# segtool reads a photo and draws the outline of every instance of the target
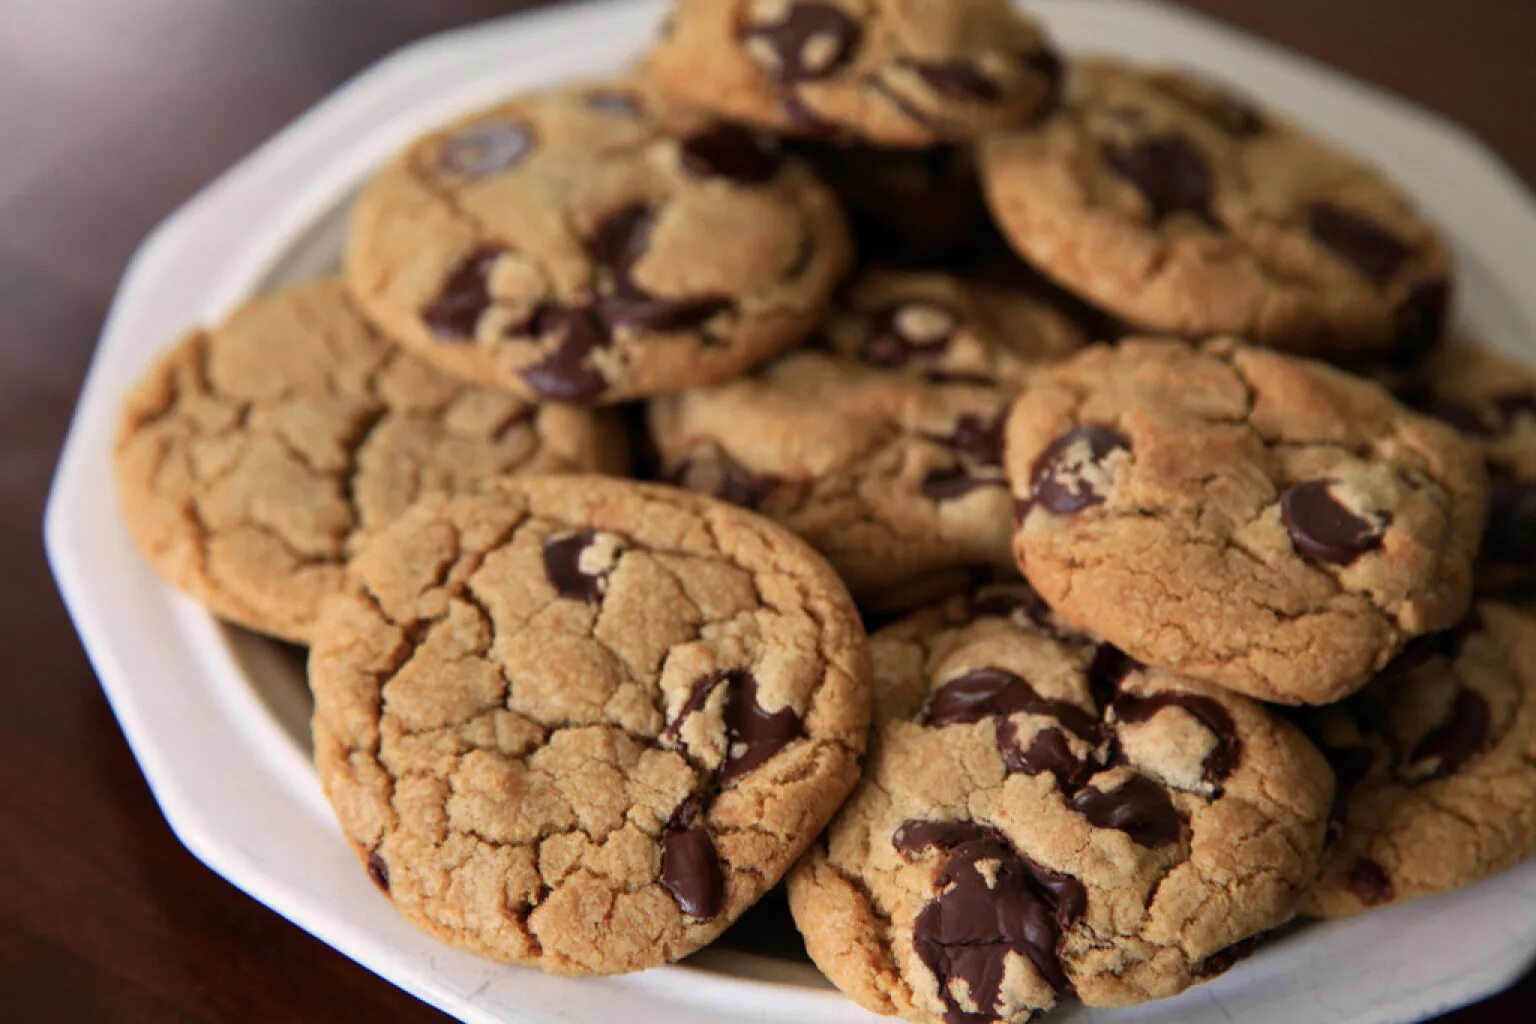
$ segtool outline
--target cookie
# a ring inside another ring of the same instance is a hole
[[[612,974],[678,959],[710,942],[775,883],[828,820],[856,780],[869,717],[867,642],[845,588],[815,552],[771,522],[718,501],[657,486],[595,477],[514,478],[481,495],[427,499],[361,550],[353,565],[355,588],[326,604],[310,659],[317,769],[342,828],[373,880],[409,921],[445,942],[490,958],[567,974]]]
[[[342,588],[346,561],[359,544],[427,491],[460,489],[484,478],[522,472],[625,471],[628,460],[621,424],[607,413],[532,404],[508,394],[454,381],[383,340],[363,321],[337,278],[291,287],[254,300],[218,326],[194,332],[168,353],[127,393],[114,458],[120,504],[128,529],[156,572],[225,619],[298,643],[308,643],[321,600]]]
[[[824,554],[861,601],[944,570],[1009,562],[1009,493],[1002,469],[1002,427],[1010,394],[1002,389],[960,384],[933,384],[908,375],[872,369],[818,350],[785,356],[751,378],[655,400],[650,409],[651,430],[667,481],[761,511],[793,530]]]
[[[1332,356],[1389,355],[1407,362],[1433,347],[1442,333],[1451,294],[1452,260],[1444,239],[1401,191],[1374,169],[1335,151],[1297,127],[1209,83],[1174,70],[1151,70],[1100,59],[1075,64],[1069,98],[1059,113],[1037,131],[1003,133],[982,142],[982,181],[995,217],[1017,251],[1049,276],[1093,303],[1147,330],[1187,336],[1230,332],[1273,347]]]
[[[1007,288],[936,272],[872,270],[854,280],[839,299],[821,331],[829,348],[841,356],[875,368],[909,372],[933,381],[1020,387],[1033,367],[1062,359],[1083,346],[1088,338],[1072,320],[1045,300],[1017,288]]]
[[[1302,721],[1336,769],[1341,787],[1334,841],[1321,878],[1303,905],[1304,913],[1331,918],[1456,888],[1505,869],[1536,852],[1536,620],[1508,605],[1482,601],[1467,621],[1450,631],[1417,640],[1362,692],[1341,705],[1310,710]]]
[[[361,307],[388,335],[453,375],[536,399],[605,404],[725,380],[800,340],[815,326],[851,256],[847,229],[835,199],[801,160],[785,157],[774,141],[670,105],[635,83],[607,82],[524,96],[451,125],[417,141],[365,189],[353,214],[346,259],[347,280]]]
[[[893,147],[925,147],[1026,123],[1053,102],[1062,66],[1038,25],[1001,0],[950,0],[944,3],[913,3],[897,0],[677,0],[662,39],[648,61],[648,71],[662,88],[685,102],[784,134],[855,141]]]
[[[1253,701],[1212,686],[1132,664],[1112,649],[1061,628],[1027,587],[981,589],[877,633],[872,641],[877,725],[864,781],[789,879],[791,906],[812,958],[836,985],[869,1010],[923,1023],[1028,1022],[1072,991],[1090,1006],[1119,1006],[1170,996],[1229,967],[1262,934],[1286,922],[1320,866],[1333,786],[1327,764],[1296,728]]]
[[[1451,627],[1471,600],[1471,570],[1486,507],[1486,476],[1474,446],[1446,426],[1402,407],[1381,387],[1320,364],[1220,338],[1195,348],[1178,341],[1142,339],[1087,350],[1065,363],[1037,372],[1006,424],[1007,472],[1018,501],[1014,553],[1027,579],[1065,617],[1145,662],[1288,705],[1332,702],[1363,686],[1411,637]]]
[[[1401,394],[1406,403],[1453,426],[1472,439],[1485,455],[1490,475],[1489,517],[1474,576],[1478,592],[1529,600],[1536,592],[1536,371],[1527,364],[1480,344],[1458,339],[1448,344],[1425,363],[1415,382]]]

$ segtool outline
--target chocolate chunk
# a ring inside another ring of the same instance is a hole
[[[933,848],[948,852],[965,843],[990,840],[1000,842],[1006,842],[997,831],[972,822],[944,822],[909,820],[898,827],[892,838],[893,846],[909,860]]]
[[[639,99],[632,94],[610,90],[594,90],[584,95],[584,102],[590,108],[605,114],[629,118],[638,118],[643,112],[643,107]]]
[[[1351,867],[1346,879],[1347,888],[1366,906],[1377,906],[1391,901],[1394,897],[1395,888],[1390,875],[1385,868],[1376,861],[1366,858],[1358,858]]]
[[[753,60],[783,82],[789,83],[826,77],[834,73],[849,60],[860,39],[860,27],[847,13],[832,4],[817,2],[795,2],[790,4],[783,17],[775,22],[750,25],[743,37],[746,50]]]
[[[698,680],[664,735],[675,741],[686,718],[704,707],[715,688],[723,684],[729,687],[723,716],[726,729],[727,755],[717,771],[720,785],[727,785],[759,767],[785,746],[803,734],[801,720],[791,707],[774,712],[767,711],[758,701],[758,683],[754,674],[745,668],[713,673]]]
[[[1408,260],[1413,252],[1407,244],[1372,221],[1328,202],[1318,202],[1309,207],[1307,213],[1308,230],[1314,239],[1353,266],[1372,282],[1381,285],[1391,280]]]
[[[1135,186],[1147,202],[1154,222],[1160,222],[1177,213],[1191,214],[1214,228],[1221,226],[1212,210],[1213,184],[1209,163],[1199,149],[1185,137],[1174,134],[1161,134],[1140,139],[1128,148],[1106,145],[1103,151],[1107,166],[1117,175]]]
[[[1097,717],[1072,703],[1041,697],[1027,681],[1012,672],[995,668],[983,668],[973,670],[947,682],[932,696],[923,723],[936,728],[952,724],[969,724],[986,718],[1023,712],[1052,718],[1075,735],[1090,743],[1098,743],[1099,725]]]
[[[1039,117],[1043,117],[1055,111],[1059,106],[1062,93],[1062,83],[1064,76],[1064,66],[1060,55],[1048,46],[1022,57],[1023,63],[1029,69],[1044,78],[1046,83],[1046,95],[1042,103]]]
[[[1486,561],[1507,566],[1536,567],[1536,483],[1495,477],[1491,486],[1487,524],[1481,557]]]
[[[1301,554],[1335,564],[1349,564],[1361,555],[1380,546],[1386,522],[1373,522],[1356,514],[1334,497],[1329,481],[1312,481],[1287,488],[1281,496],[1282,519],[1295,546]]]
[[[973,62],[964,60],[948,60],[932,62],[912,61],[906,62],[931,89],[942,96],[977,103],[994,103],[1002,98],[1002,89]]]
[[[948,347],[960,325],[960,318],[956,312],[940,304],[926,301],[913,301],[884,308],[872,314],[869,331],[860,346],[860,359],[872,366],[889,369],[901,368],[915,361],[931,358],[940,354]]]
[[[765,143],[761,137],[743,128],[721,123],[691,136],[681,143],[682,166],[691,173],[703,177],[719,177],[741,185],[761,184],[774,179],[782,164],[782,154]]]
[[[724,901],[724,879],[719,857],[708,831],[701,820],[704,811],[698,796],[690,796],[677,807],[663,829],[660,881],[672,896],[682,912],[690,918],[705,920],[713,918],[719,913]]]
[[[967,613],[969,621],[987,617],[995,617],[1011,619],[1021,615],[1038,626],[1048,626],[1051,612],[1048,606],[1034,591],[1021,585],[992,591],[984,594],[973,592],[967,600]]]
[[[1491,711],[1486,699],[1470,688],[1460,687],[1457,692],[1447,718],[1427,733],[1414,747],[1409,759],[1410,765],[1431,763],[1435,766],[1429,774],[1418,777],[1420,781],[1443,779],[1453,774],[1485,747],[1489,738],[1491,723]]]
[[[794,92],[786,91],[779,96],[782,111],[793,128],[800,134],[814,139],[837,140],[844,137],[846,133],[839,125],[821,116],[809,107]]]
[[[1119,693],[1120,683],[1137,663],[1111,644],[1099,644],[1088,670],[1088,682],[1096,707],[1101,710],[1108,708]]]
[[[1437,279],[1416,284],[1394,313],[1393,342],[1392,358],[1400,366],[1410,367],[1419,363],[1437,347],[1443,338],[1448,317],[1451,298],[1451,288],[1445,280]]]
[[[780,483],[776,478],[756,475],[721,451],[715,450],[704,458],[688,458],[663,475],[663,481],[697,492],[709,494],[736,505],[751,509],[759,509]]]
[[[1001,466],[1003,458],[1005,418],[1002,414],[989,420],[968,414],[959,417],[954,433],[942,439],[944,443],[979,466]]]
[[[527,126],[509,122],[487,122],[466,128],[445,142],[439,152],[439,165],[443,171],[465,178],[482,178],[510,169],[522,161],[532,149],[534,144],[533,133]]]
[[[560,596],[590,604],[600,603],[606,589],[607,577],[605,573],[589,574],[581,569],[582,554],[595,542],[596,534],[588,530],[552,537],[546,540],[543,546],[543,565],[547,577]]]
[[[611,338],[601,319],[591,307],[576,308],[548,307],[535,317],[536,329],[541,336],[560,335],[561,339],[555,350],[542,361],[523,370],[521,375],[531,388],[542,397],[559,401],[582,402],[597,398],[608,388],[608,380],[588,359],[593,353],[610,345]]]
[[[495,263],[507,250],[488,247],[471,254],[452,271],[437,299],[422,311],[423,321],[434,336],[443,340],[455,341],[473,339],[480,319],[493,303],[489,290],[489,281]]]
[[[975,476],[962,465],[949,468],[934,470],[926,475],[921,484],[921,489],[924,495],[935,502],[941,502],[959,499],[981,488],[1003,486],[1005,482],[1000,478],[988,478]]]
[[[1195,969],[1194,976],[1205,981],[1225,973],[1238,963],[1251,957],[1262,943],[1263,935],[1255,935],[1237,942],[1208,957]]]
[[[1109,483],[1104,467],[1109,457],[1116,451],[1130,451],[1130,443],[1115,431],[1099,426],[1084,426],[1073,429],[1055,440],[1037,457],[1031,472],[1031,504],[1038,504],[1058,515],[1075,514],[1104,501]]]
[[[1181,821],[1167,792],[1152,780],[1140,775],[1133,775],[1117,789],[1106,792],[1092,787],[1081,790],[1072,799],[1072,807],[1096,828],[1121,830],[1138,844],[1151,850],[1178,843],[1181,832]]]
[[[650,331],[673,331],[697,328],[731,306],[729,301],[717,298],[665,299],[653,296],[634,281],[633,270],[647,249],[655,218],[655,211],[643,204],[633,204],[617,211],[600,223],[588,244],[592,257],[609,275],[611,286],[599,295],[594,309],[608,332],[620,327]]]
[[[1167,707],[1179,707],[1194,717],[1213,734],[1216,742],[1202,764],[1202,776],[1208,783],[1219,784],[1229,777],[1241,760],[1242,744],[1231,716],[1221,704],[1210,698],[1194,694],[1163,692],[1145,696],[1124,692],[1114,699],[1113,710],[1117,724],[1138,724],[1148,720]]]
[[[1037,733],[1028,748],[1021,748],[1014,719],[1004,718],[999,721],[996,728],[996,743],[1008,771],[1034,776],[1047,772],[1054,776],[1062,792],[1069,795],[1076,793],[1096,774],[1100,767],[1096,762],[1078,758],[1073,752],[1065,734],[1058,729],[1048,728]]]
[[[366,868],[368,876],[378,889],[386,895],[390,895],[390,874],[388,864],[376,849],[369,852],[366,862]]]

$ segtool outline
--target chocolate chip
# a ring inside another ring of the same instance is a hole
[[[861,344],[859,352],[862,360],[872,366],[888,369],[901,368],[915,361],[934,357],[946,350],[960,326],[960,317],[955,311],[938,303],[923,301],[912,301],[882,308],[871,316],[869,330]]]
[[[1045,79],[1046,91],[1041,107],[1040,116],[1045,116],[1055,111],[1060,105],[1064,67],[1062,59],[1052,48],[1044,47],[1023,57],[1023,63],[1027,68]]]
[[[930,439],[945,445],[954,451],[959,461],[956,466],[930,472],[921,484],[924,494],[937,502],[960,497],[982,487],[1002,487],[1006,482],[1000,472],[1003,453],[1004,418],[1001,414],[992,420],[965,414],[958,419],[955,430],[949,435],[927,435]]]
[[[370,851],[367,857],[366,866],[368,876],[378,889],[388,896],[391,888],[389,866],[376,849]]]
[[[1381,285],[1391,281],[1413,252],[1407,244],[1372,221],[1328,202],[1318,202],[1309,207],[1307,213],[1308,230],[1314,239],[1353,266],[1372,282]]]
[[[1103,151],[1107,166],[1116,174],[1136,187],[1148,204],[1154,222],[1159,222],[1177,213],[1193,215],[1213,227],[1221,226],[1212,210],[1213,182],[1209,164],[1200,150],[1185,137],[1174,134],[1161,134],[1140,139],[1127,148],[1107,144]]]
[[[1005,841],[996,831],[972,822],[955,821],[945,822],[909,820],[898,827],[892,838],[893,846],[910,860],[932,848],[947,852],[967,842],[991,840]]]
[[[690,136],[681,143],[681,165],[692,174],[702,177],[717,177],[742,185],[761,184],[774,179],[782,164],[782,155],[776,147],[771,147],[759,136],[743,128],[721,123]]]
[[[1366,906],[1377,906],[1391,901],[1394,897],[1395,889],[1390,875],[1385,868],[1376,861],[1366,858],[1358,858],[1353,864],[1346,877],[1347,888]]]
[[[715,918],[724,903],[724,880],[719,857],[708,831],[701,820],[703,811],[702,803],[697,796],[690,796],[677,807],[663,829],[660,881],[686,916],[702,920]]]
[[[608,273],[610,287],[600,292],[595,309],[607,331],[622,327],[651,331],[672,331],[696,328],[730,307],[729,301],[715,298],[684,299],[680,300],[657,298],[646,291],[633,280],[633,269],[647,250],[655,218],[654,210],[643,204],[632,204],[615,212],[600,223],[588,243],[589,252],[600,267]]]
[[[1194,971],[1194,976],[1205,981],[1225,973],[1238,963],[1251,957],[1262,943],[1263,935],[1255,935],[1237,942],[1207,957]]]
[[[931,471],[925,476],[921,484],[922,493],[931,500],[940,503],[961,498],[979,489],[1002,486],[1005,482],[999,478],[984,478],[975,476],[962,465]]]
[[[804,103],[799,97],[792,92],[786,91],[779,96],[782,111],[792,127],[800,134],[811,138],[827,140],[837,140],[846,135],[839,125],[821,116]]]
[[[1009,715],[1021,712],[1052,718],[1081,739],[1095,744],[1099,738],[1098,717],[1071,703],[1041,697],[1027,681],[1012,672],[995,668],[982,668],[973,670],[947,682],[932,696],[923,723],[933,727],[973,723],[984,718]]]
[[[1136,724],[1145,722],[1167,707],[1179,707],[1195,718],[1213,734],[1215,743],[1202,764],[1202,775],[1206,782],[1219,785],[1228,778],[1241,761],[1242,744],[1231,716],[1221,704],[1213,699],[1195,694],[1164,692],[1143,696],[1122,691],[1112,705],[1116,721],[1121,724]]]
[[[778,21],[751,25],[744,34],[744,45],[750,57],[781,81],[789,83],[826,77],[834,73],[849,60],[860,38],[860,26],[845,12],[832,4],[817,2],[793,2]]]
[[[791,707],[774,712],[767,711],[758,701],[758,683],[754,674],[745,668],[713,673],[698,680],[665,735],[676,740],[686,718],[704,707],[715,688],[722,684],[728,687],[724,716],[728,748],[726,756],[717,772],[720,785],[727,785],[759,767],[785,746],[803,734],[801,720]]]
[[[492,304],[488,281],[496,262],[507,250],[488,247],[477,251],[466,258],[451,272],[439,296],[421,312],[423,321],[434,336],[440,339],[453,341],[472,339],[481,318]]]
[[[1115,790],[1105,792],[1092,787],[1083,789],[1072,798],[1072,807],[1096,828],[1117,830],[1123,832],[1139,845],[1152,850],[1177,843],[1181,834],[1181,821],[1167,792],[1153,781],[1141,775],[1133,775]]]
[[[596,399],[608,388],[608,379],[588,360],[592,354],[610,345],[611,337],[603,322],[592,308],[549,307],[538,314],[534,322],[540,336],[561,336],[556,349],[542,361],[523,370],[521,376],[540,397],[561,401],[580,402]]]
[[[1280,503],[1282,519],[1297,550],[1304,555],[1335,564],[1347,565],[1363,554],[1380,546],[1386,523],[1380,519],[1374,522],[1356,514],[1333,496],[1331,483],[1327,481],[1312,481],[1290,487],[1283,492]]]
[[[607,586],[607,572],[592,574],[583,571],[581,564],[583,555],[598,537],[593,531],[588,530],[551,537],[543,544],[543,564],[546,576],[561,597],[594,605],[601,601]]]
[[[1485,561],[1506,566],[1536,567],[1536,483],[1495,477],[1491,485],[1487,525],[1483,544],[1482,557]]]
[[[1415,775],[1418,781],[1428,781],[1445,778],[1453,774],[1487,745],[1491,724],[1491,711],[1486,699],[1469,688],[1461,687],[1457,691],[1447,718],[1432,729],[1414,746],[1409,759],[1409,765],[1434,765],[1428,774]]]
[[[591,109],[609,115],[630,118],[638,118],[644,111],[639,99],[632,94],[609,90],[596,90],[587,93],[584,97],[585,104]]]
[[[1413,366],[1420,362],[1436,348],[1444,336],[1451,298],[1451,289],[1446,281],[1438,279],[1416,284],[1394,313],[1393,358],[1400,366]]]
[[[1087,673],[1090,691],[1096,707],[1101,710],[1108,708],[1120,692],[1120,685],[1125,677],[1137,664],[1134,660],[1111,644],[1100,644],[1096,649]]]
[[[674,468],[663,474],[663,481],[697,492],[708,494],[739,506],[751,509],[759,509],[777,487],[780,481],[771,477],[756,475],[723,452],[715,449],[706,457],[685,459]]]
[[[1022,586],[1013,586],[982,593],[974,592],[967,598],[967,611],[968,621],[989,617],[1012,619],[1021,615],[1027,620],[1039,626],[1049,625],[1050,608],[1034,591]]]
[[[1004,452],[1004,429],[1005,417],[1001,415],[988,419],[967,414],[960,417],[952,434],[940,440],[958,453],[980,466],[1001,466]]]
[[[1019,741],[1016,724],[1010,717],[999,720],[996,729],[996,743],[1008,772],[1035,776],[1048,772],[1054,776],[1061,791],[1068,795],[1076,793],[1098,772],[1100,766],[1094,761],[1079,758],[1072,750],[1065,734],[1056,728],[1044,729],[1036,734],[1028,748],[1022,747]]]
[[[482,178],[510,169],[522,161],[534,146],[533,132],[526,126],[509,122],[487,122],[463,129],[444,143],[439,154],[439,166],[444,171],[464,178]]]
[[[906,62],[932,90],[946,97],[977,103],[994,103],[1002,98],[1002,89],[973,62],[964,60],[948,60],[933,62],[912,61]]]
[[[1084,426],[1073,429],[1055,440],[1037,457],[1031,472],[1031,504],[1038,504],[1058,515],[1075,514],[1104,501],[1109,484],[1104,464],[1115,451],[1130,451],[1130,443],[1115,431],[1099,426]]]

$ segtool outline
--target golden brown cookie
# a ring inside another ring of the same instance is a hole
[[[125,397],[115,457],[120,504],[130,532],[156,571],[225,619],[299,643],[308,643],[321,600],[342,586],[345,561],[357,546],[425,492],[460,489],[485,478],[520,472],[624,471],[629,463],[621,424],[608,414],[532,404],[515,396],[451,380],[380,338],[357,313],[339,279],[328,279],[286,289],[254,300],[218,326],[194,332],[160,360]]]
[[[408,920],[446,942],[494,959],[570,974],[606,974],[637,970],[680,958],[710,942],[775,883],[828,820],[856,780],[869,714],[866,639],[845,588],[815,552],[771,522],[721,502],[663,487],[594,477],[514,478],[479,496],[424,501],[367,545],[353,562],[355,588],[326,606],[310,661],[317,768],[343,830],[373,879]]]

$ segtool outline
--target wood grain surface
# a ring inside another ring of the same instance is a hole
[[[340,83],[393,48],[429,33],[537,5],[506,0],[372,0],[366,4],[304,0],[0,0],[0,500],[0,935],[0,1020],[12,1022],[436,1021],[444,1018],[330,950],[215,877],[184,851],[163,822],[126,747],[47,574],[39,537],[46,490],[78,388],[124,262],[148,230],[203,185]],[[1191,5],[1397,91],[1469,126],[1529,180],[1536,178],[1536,3],[1531,0],[1192,0]],[[1444,1019],[1460,1024],[1536,1020],[1536,979],[1504,995]]]

